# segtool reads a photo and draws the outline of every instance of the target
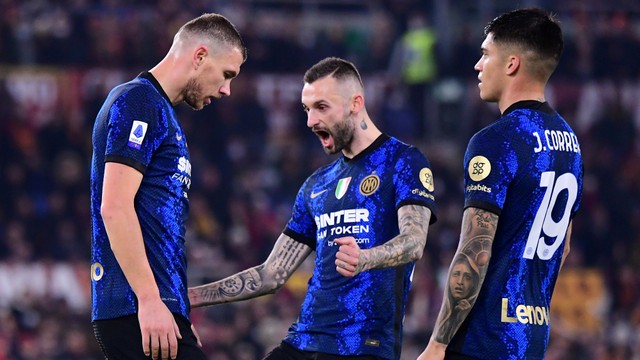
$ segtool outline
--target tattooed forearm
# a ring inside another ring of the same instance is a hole
[[[443,303],[434,330],[433,336],[436,341],[444,344],[448,344],[474,305],[486,275],[491,254],[491,248],[498,222],[498,215],[478,208],[467,208],[463,215],[461,236],[459,246],[449,269],[448,281],[445,287]]]
[[[197,307],[244,300],[272,293],[282,286],[312,251],[309,247],[285,235],[281,235],[265,263],[238,273],[218,281],[188,289],[189,298],[192,307]]]
[[[260,273],[264,267],[264,264],[233,275],[221,280],[200,286],[188,289],[191,306],[196,307],[222,303],[254,297],[259,295],[259,291],[263,288],[264,283],[261,277]]]
[[[370,269],[393,267],[403,265],[421,258],[426,242],[431,212],[429,208],[417,205],[408,205],[401,207],[398,211],[398,219],[400,234],[382,245],[366,250],[362,250],[362,271]]]
[[[284,238],[281,236],[282,241],[279,240],[274,247],[271,254],[265,263],[267,267],[266,271],[270,278],[272,278],[278,288],[282,286],[310,253],[311,253],[311,249],[307,246],[286,236]]]

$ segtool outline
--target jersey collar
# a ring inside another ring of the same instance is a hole
[[[343,155],[343,158],[346,163],[352,162],[357,160],[365,156],[380,147],[385,141],[389,139],[389,135],[382,133],[384,134],[379,135],[379,137],[375,139],[373,143],[352,158],[349,158]]]
[[[143,78],[151,82],[151,83],[162,96],[171,104],[172,104],[171,100],[170,99],[157,80],[153,75],[153,74],[147,71],[144,71],[138,75],[138,77]]]
[[[522,100],[524,101],[519,101],[513,104],[506,109],[502,115],[502,117],[516,110],[521,109],[529,109],[536,110],[547,113],[554,113],[554,111],[551,107],[547,102],[542,102],[534,100]]]

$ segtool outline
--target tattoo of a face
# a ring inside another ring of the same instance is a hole
[[[498,215],[481,209],[473,208],[464,212],[460,245],[450,267],[443,305],[434,330],[434,339],[444,344],[448,344],[470,311],[476,300],[487,272],[489,261],[491,257],[491,248],[498,221]]]

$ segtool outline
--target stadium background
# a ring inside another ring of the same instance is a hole
[[[90,243],[88,182],[92,122],[109,88],[156,64],[165,55],[177,26],[203,12],[219,12],[230,18],[244,35],[250,56],[232,87],[232,95],[196,113],[182,105],[177,108],[191,146],[193,177],[188,243],[191,285],[217,279],[262,262],[289,217],[296,190],[315,167],[330,161],[307,128],[299,102],[303,71],[325,56],[341,56],[357,63],[366,84],[368,110],[376,123],[388,133],[420,147],[430,157],[436,182],[440,221],[431,228],[424,256],[417,264],[405,326],[404,359],[414,359],[426,343],[439,308],[443,279],[456,246],[462,210],[462,157],[468,137],[498,116],[496,106],[479,101],[474,63],[478,60],[483,25],[499,12],[519,6],[539,5],[556,12],[565,29],[566,51],[547,94],[549,102],[566,117],[579,136],[586,169],[581,210],[575,220],[571,251],[555,292],[549,359],[640,359],[640,138],[640,3],[636,1],[468,0],[394,1],[321,0],[181,1],[175,0],[0,0],[0,281],[0,359],[101,359],[89,320],[89,259]],[[210,359],[255,360],[281,340],[298,310],[312,266],[308,261],[277,295],[191,312]]]

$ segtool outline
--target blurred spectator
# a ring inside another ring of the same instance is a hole
[[[432,87],[438,75],[437,55],[436,48],[437,37],[434,29],[430,27],[427,17],[423,13],[415,12],[410,14],[407,20],[407,30],[396,40],[390,62],[389,69],[391,80],[405,87],[408,93],[408,102],[412,109],[417,120],[416,129],[420,134],[429,133],[432,129],[425,124],[434,119],[427,119],[428,112],[431,108],[431,93]]]

